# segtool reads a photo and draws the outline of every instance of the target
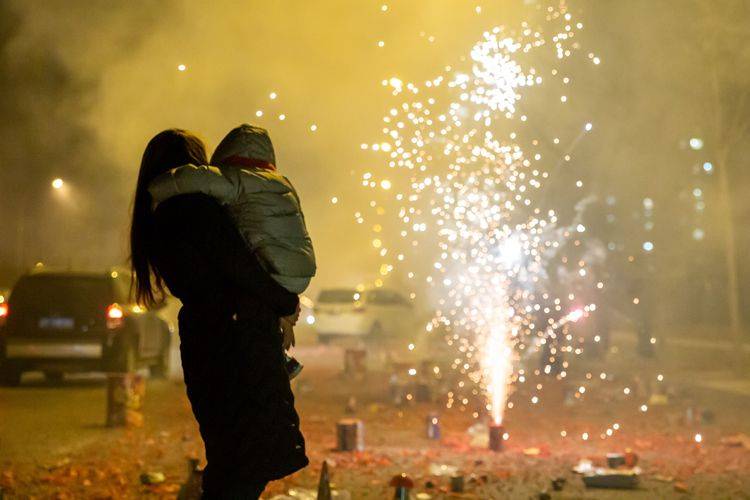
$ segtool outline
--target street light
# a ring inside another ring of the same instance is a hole
[[[29,192],[22,193],[19,205],[19,215],[17,221],[16,234],[17,256],[19,269],[23,270],[25,261],[26,218],[26,213],[29,202]],[[65,183],[62,178],[53,178],[51,182],[51,188],[60,194],[57,197],[67,198],[66,193],[67,189],[63,190]]]

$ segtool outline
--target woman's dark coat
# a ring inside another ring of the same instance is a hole
[[[179,195],[159,205],[155,212],[156,246],[153,250],[157,269],[171,292],[183,302],[179,317],[182,362],[187,392],[205,444],[208,463],[207,473],[214,482],[269,481],[289,475],[307,465],[303,437],[299,429],[299,420],[284,365],[278,317],[294,314],[299,299],[276,283],[262,268],[247,248],[222,207],[204,194]]]

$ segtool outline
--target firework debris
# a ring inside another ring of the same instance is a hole
[[[742,448],[746,450],[750,450],[750,437],[741,433],[721,438],[720,442],[724,445],[730,447],[738,447]]]
[[[609,453],[606,455],[607,463],[608,467],[613,469],[624,466],[626,465],[625,455],[620,453]]]
[[[639,467],[627,468],[622,467],[618,468],[600,467],[595,466],[591,460],[583,459],[572,470],[581,475],[584,483],[587,487],[592,488],[629,489],[637,488],[639,484],[639,478],[641,471]]]
[[[562,491],[567,481],[566,478],[562,477],[557,477],[551,481],[552,489],[555,491]]]
[[[465,480],[463,475],[459,473],[455,475],[450,478],[450,491],[454,493],[463,493],[465,485]]]
[[[108,377],[107,392],[107,411],[106,420],[107,426],[112,427],[122,426],[139,427],[143,425],[142,409],[146,385],[143,376],[135,373],[109,373]]]
[[[536,498],[542,492],[558,496],[553,478],[563,486],[566,497],[583,496],[587,483],[567,471],[585,457],[589,468],[611,469],[609,458],[626,464],[614,469],[619,475],[636,463],[645,471],[638,475],[641,487],[655,498],[670,498],[684,488],[697,497],[720,490],[726,498],[738,497],[747,487],[746,474],[750,460],[737,425],[720,421],[712,432],[704,430],[704,441],[697,447],[693,439],[695,428],[686,429],[662,419],[649,421],[642,415],[623,415],[622,406],[607,405],[592,409],[559,410],[566,422],[566,436],[560,434],[559,423],[535,408],[516,407],[508,416],[507,430],[513,435],[502,454],[488,451],[488,420],[476,419],[467,412],[444,409],[440,411],[441,441],[430,441],[425,434],[426,416],[437,410],[434,403],[396,408],[380,402],[387,399],[388,371],[370,372],[367,376],[384,383],[363,385],[353,380],[342,383],[338,366],[308,383],[314,390],[300,396],[310,462],[327,465],[338,485],[331,483],[332,499],[346,499],[346,493],[334,494],[337,488],[344,488],[355,498],[390,498],[393,494],[388,482],[396,474],[404,472],[415,482],[410,498]],[[167,406],[158,411],[146,405],[146,427],[86,429],[101,434],[95,445],[54,457],[42,467],[28,463],[0,464],[0,484],[7,496],[24,495],[51,498],[50,492],[67,492],[71,498],[173,498],[185,478],[185,457],[200,453],[200,441],[184,394],[170,395],[182,388],[169,386],[167,394],[184,402],[184,409]],[[341,409],[351,395],[359,402],[358,418],[367,426],[367,450],[336,452],[336,424],[341,416]],[[293,476],[269,484],[266,497],[281,500],[315,498],[321,467],[310,467]],[[163,484],[142,485],[139,476],[145,471],[161,471],[167,477]],[[451,493],[451,476],[464,475],[464,493]],[[610,438],[603,432],[612,425],[611,413],[617,414],[622,430]],[[475,426],[476,435],[484,442],[474,445],[466,429]],[[685,409],[674,407],[674,421],[679,423]],[[331,394],[322,395],[321,387],[333,387]],[[581,437],[585,430],[592,434],[587,441]],[[169,398],[150,398],[151,403]]]
[[[410,492],[414,487],[414,483],[412,479],[404,473],[402,473],[393,477],[389,483],[391,487],[395,488],[395,494],[394,498],[404,500],[410,498]]]
[[[609,469],[597,468],[591,473],[583,475],[583,481],[586,486],[590,488],[627,489],[634,489],[638,487],[640,470],[636,469],[627,470],[623,469]]]
[[[140,480],[141,484],[148,485],[154,485],[164,483],[166,479],[165,475],[161,472],[143,472],[140,476]]]

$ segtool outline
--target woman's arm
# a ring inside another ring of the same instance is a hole
[[[180,222],[182,235],[195,246],[196,250],[209,257],[217,272],[230,283],[256,299],[269,305],[279,317],[295,314],[299,301],[298,297],[281,286],[263,269],[257,259],[247,246],[225,210],[213,199],[204,194],[187,194],[174,197],[159,205],[158,211],[168,211],[166,219]]]
[[[228,204],[236,200],[239,193],[240,186],[236,176],[225,175],[219,168],[212,166],[188,164],[175,168],[156,177],[149,185],[148,189],[155,202],[160,203],[172,197],[184,194],[204,193],[216,199],[222,204]]]

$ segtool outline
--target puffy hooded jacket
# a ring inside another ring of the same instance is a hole
[[[227,207],[243,238],[275,280],[291,292],[299,294],[307,288],[316,271],[316,262],[311,239],[307,231],[299,197],[288,179],[276,171],[274,150],[266,130],[248,125],[241,125],[230,132],[216,149],[211,162],[219,166],[186,165],[173,169],[155,178],[149,185],[149,191],[154,200],[155,205],[177,195],[192,193],[204,193],[214,198]]]

